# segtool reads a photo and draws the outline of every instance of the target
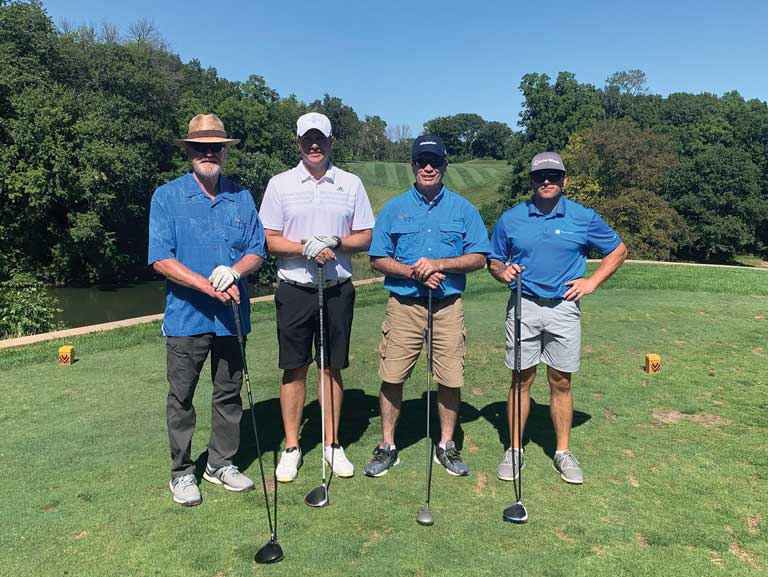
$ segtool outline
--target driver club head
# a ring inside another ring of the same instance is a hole
[[[279,562],[284,556],[281,546],[273,539],[272,539],[258,550],[254,558],[255,562],[261,564],[267,564]]]
[[[327,506],[329,502],[327,486],[324,482],[324,484],[313,489],[306,495],[304,501],[307,506],[319,508]]]
[[[504,510],[503,515],[504,521],[520,524],[527,523],[528,519],[528,514],[526,509],[522,502],[519,501]]]
[[[426,507],[418,511],[416,518],[417,523],[423,526],[432,526],[434,523],[434,519],[432,514],[429,508]]]

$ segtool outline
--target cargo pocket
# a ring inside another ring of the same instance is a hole
[[[391,325],[388,318],[385,318],[382,324],[381,328],[382,336],[379,347],[379,353],[382,358],[386,358],[389,341],[389,334],[391,330]]]

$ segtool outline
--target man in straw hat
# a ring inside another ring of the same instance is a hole
[[[250,192],[221,175],[229,146],[240,141],[228,137],[221,120],[214,114],[196,115],[190,122],[187,137],[176,141],[189,155],[192,171],[158,188],[152,198],[150,213],[148,264],[166,278],[166,308],[161,333],[166,337],[168,392],[166,410],[172,463],[170,487],[175,503],[192,507],[202,501],[195,474],[195,463],[191,457],[191,443],[197,417],[192,401],[204,362],[210,352],[213,387],[210,435],[207,462],[203,478],[228,490],[242,492],[253,489],[253,482],[232,463],[239,447],[239,427],[242,411],[240,392],[242,363],[230,300],[238,303],[245,333],[250,331],[246,276],[260,267],[264,256],[264,232]]]
[[[341,370],[348,367],[355,289],[350,281],[352,273],[351,254],[368,249],[375,220],[366,191],[358,177],[335,166],[330,161],[332,136],[330,120],[323,114],[311,112],[300,117],[297,122],[297,145],[301,159],[297,166],[272,178],[267,186],[260,210],[266,231],[269,253],[278,257],[278,275],[280,282],[275,294],[279,355],[279,366],[283,371],[280,399],[286,442],[276,473],[278,482],[294,481],[302,462],[299,433],[305,399],[306,378],[312,359],[313,341],[317,343],[315,361],[319,361],[320,348],[324,348],[325,364],[325,387],[326,411],[323,456],[338,477],[353,477],[354,468],[338,441],[338,435],[343,389]],[[324,347],[319,346],[319,283],[321,269],[324,281],[323,299],[326,313]]]

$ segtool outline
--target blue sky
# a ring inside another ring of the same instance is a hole
[[[768,99],[768,82],[765,78],[768,61],[768,1],[660,1],[490,0],[427,2],[392,0],[387,1],[225,0],[135,0],[115,3],[102,0],[43,0],[46,10],[57,24],[63,17],[73,24],[111,22],[126,34],[129,24],[142,17],[155,23],[171,49],[185,61],[195,58],[230,80],[245,80],[251,73],[260,75],[283,96],[293,94],[307,103],[329,92],[354,108],[360,117],[377,113],[390,125],[409,125],[414,135],[420,133],[424,120],[467,111],[517,127],[522,97],[517,87],[525,72],[545,73],[552,77],[565,70],[575,73],[577,80],[601,86],[609,75],[619,70],[641,69],[646,72],[649,92],[661,94],[739,91],[746,98]]]

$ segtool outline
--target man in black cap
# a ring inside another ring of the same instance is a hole
[[[384,286],[390,291],[379,350],[381,386],[380,394],[383,440],[374,450],[372,458],[366,466],[365,474],[372,477],[382,476],[399,461],[394,434],[401,406],[403,384],[410,375],[421,352],[426,335],[431,293],[432,313],[432,366],[435,380],[438,384],[437,399],[441,436],[434,458],[453,476],[466,476],[470,472],[453,440],[460,403],[460,388],[464,383],[463,373],[465,346],[464,312],[461,296],[466,284],[466,273],[482,268],[489,250],[487,232],[477,209],[465,199],[444,187],[442,181],[447,165],[445,146],[437,135],[422,135],[414,141],[412,153],[412,168],[416,182],[411,189],[388,202],[382,209],[376,221],[369,253],[372,268],[386,274]]]

